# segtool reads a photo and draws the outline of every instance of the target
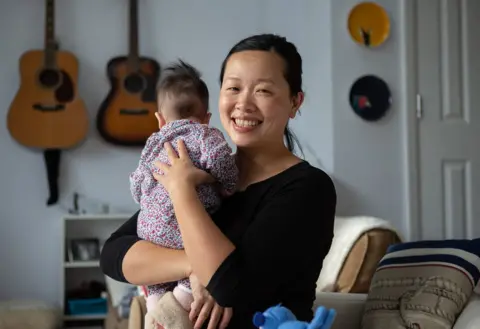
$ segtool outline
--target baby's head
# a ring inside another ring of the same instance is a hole
[[[205,82],[201,78],[200,72],[192,66],[180,60],[164,69],[162,80],[160,81],[157,92],[157,98],[158,110],[156,114],[160,128],[167,123],[176,120],[187,119],[196,121],[202,123],[208,124],[210,119],[211,114],[208,110],[209,104],[209,92]]]

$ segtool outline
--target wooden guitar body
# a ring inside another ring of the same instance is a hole
[[[20,71],[20,86],[10,105],[7,116],[7,127],[12,137],[20,144],[27,147],[43,149],[44,160],[46,167],[50,194],[47,202],[49,206],[57,203],[59,196],[58,180],[59,176],[59,167],[62,149],[74,147],[86,138],[88,132],[89,120],[88,114],[83,101],[78,95],[78,61],[75,55],[66,51],[59,50],[58,43],[55,37],[55,0],[45,0],[45,41],[44,49],[28,51],[22,55],[19,61]]]
[[[77,58],[69,52],[63,51],[56,51],[55,55],[56,61],[56,69],[46,69],[44,63],[45,54],[43,50],[32,50],[23,54],[20,60],[20,86],[9,109],[7,117],[7,126],[13,138],[23,145],[29,147],[62,149],[69,148],[78,144],[86,137],[88,130],[88,115],[83,100],[77,96],[78,66]]]
[[[146,57],[139,57],[137,67],[135,71],[130,70],[129,61],[128,56],[122,56],[111,59],[107,66],[107,75],[111,86],[109,94],[100,106],[97,116],[97,128],[102,137],[109,142],[113,144],[127,146],[143,146],[150,135],[158,130],[158,123],[155,117],[155,113],[157,109],[156,98],[156,88],[160,74],[160,65],[156,60]]]

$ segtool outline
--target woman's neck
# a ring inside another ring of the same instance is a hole
[[[238,190],[245,190],[250,185],[262,181],[282,172],[292,166],[302,161],[284,146],[276,148],[270,148],[269,150],[249,149],[238,149],[236,154],[237,162],[240,172],[239,186]]]

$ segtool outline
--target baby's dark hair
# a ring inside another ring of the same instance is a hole
[[[163,70],[163,76],[157,88],[157,96],[161,103],[166,97],[172,100],[172,108],[167,109],[168,113],[164,113],[165,115],[175,119],[183,119],[202,115],[208,112],[209,104],[209,92],[206,84],[201,77],[201,73],[196,68],[182,60],[178,60],[178,62],[173,63]]]

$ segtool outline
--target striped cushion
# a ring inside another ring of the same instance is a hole
[[[402,328],[441,329],[452,328],[455,321],[465,306],[474,290],[480,293],[480,239],[468,240],[420,241],[392,245],[380,262],[372,280],[362,322],[362,329],[398,329]]]

